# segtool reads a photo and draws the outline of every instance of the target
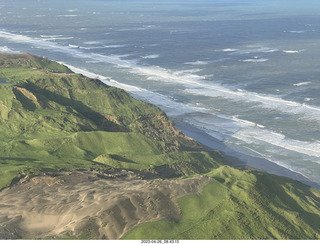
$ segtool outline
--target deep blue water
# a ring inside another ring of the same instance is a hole
[[[279,0],[261,1],[251,0],[189,1],[157,1],[73,0],[67,1],[33,0],[0,1],[0,52],[28,52],[62,62],[73,67],[74,70],[100,79],[109,84],[123,88],[134,96],[160,106],[173,120],[186,122],[221,142],[221,149],[228,151],[232,150],[247,155],[266,159],[306,177],[313,182],[320,183],[320,62],[320,2],[313,0],[299,1]],[[213,147],[217,144],[212,140]]]

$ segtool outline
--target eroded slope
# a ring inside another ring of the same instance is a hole
[[[54,175],[39,176],[6,189],[0,192],[0,239],[66,238],[99,239],[120,239],[123,234],[144,222],[163,220],[176,220],[180,218],[179,209],[176,203],[177,198],[188,195],[198,193],[202,186],[209,182],[209,177],[201,176],[193,179],[175,180],[145,180],[133,174],[124,171],[117,173],[115,178],[110,178],[106,175],[92,171],[74,171],[61,173]]]

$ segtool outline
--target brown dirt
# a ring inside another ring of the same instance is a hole
[[[0,239],[26,239],[58,237],[66,233],[77,235],[89,232],[92,237],[98,239],[119,239],[125,233],[144,222],[162,220],[178,220],[180,211],[176,203],[176,198],[192,194],[197,194],[203,185],[211,181],[209,177],[201,176],[190,179],[183,179],[163,180],[159,179],[149,180],[140,179],[133,174],[128,174],[121,178],[105,179],[98,177],[96,173],[88,171],[77,171],[60,173],[55,176],[39,176],[28,180],[24,180],[17,184],[0,192]]]

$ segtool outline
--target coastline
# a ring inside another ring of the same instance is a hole
[[[300,174],[292,171],[286,168],[266,159],[247,155],[243,154],[243,153],[232,150],[217,139],[209,135],[200,129],[197,128],[184,121],[182,116],[169,116],[168,114],[169,119],[173,121],[176,128],[180,129],[185,135],[194,139],[201,143],[204,146],[212,150],[217,150],[222,153],[229,164],[234,167],[250,168],[264,171],[271,174],[287,177],[296,180],[314,188],[320,189],[320,184],[312,181]],[[162,107],[157,104],[153,103],[147,99],[127,88],[132,86],[127,86],[117,82],[111,82],[103,79],[96,74],[73,66],[63,62],[57,62],[66,66],[74,72],[76,73],[80,73],[85,76],[93,78],[98,78],[102,82],[108,85],[117,87],[123,89],[130,94],[135,98],[139,100],[151,103],[163,110],[165,112]]]
[[[303,175],[299,174],[266,159],[251,156],[240,153],[233,150],[229,148],[220,141],[201,130],[185,122],[178,117],[169,117],[174,123],[177,128],[184,132],[185,135],[194,139],[201,143],[204,146],[210,149],[217,150],[221,152],[224,156],[227,161],[231,166],[239,168],[251,168],[256,170],[260,170],[274,175],[287,177],[300,182],[316,189],[320,189],[320,184],[311,181]]]
[[[186,114],[168,119],[158,107],[133,98],[123,90],[101,85],[98,79],[92,79],[73,73],[65,67],[47,59],[27,54],[21,54],[3,58],[13,66],[3,67],[2,76],[12,81],[12,87],[4,85],[2,102],[17,100],[11,107],[13,111],[25,115],[21,119],[10,113],[12,120],[2,120],[10,126],[18,121],[22,127],[31,128],[25,121],[36,121],[42,127],[32,124],[32,131],[9,131],[12,141],[10,151],[4,147],[1,165],[3,180],[9,163],[17,173],[7,180],[12,185],[0,191],[0,203],[3,223],[0,227],[0,239],[112,239],[209,239],[318,239],[319,221],[319,191],[290,178],[276,176],[250,166],[242,155],[229,149],[224,143],[206,134],[206,130],[188,123]],[[177,128],[181,128],[187,135],[196,139],[198,143],[187,138]],[[224,153],[226,160],[222,160],[221,154],[215,148]],[[3,143],[7,144],[7,137],[4,132]],[[29,132],[22,141],[21,133]],[[81,114],[81,121],[72,114]],[[117,127],[112,126],[114,121],[119,122]],[[37,115],[48,116],[46,120]],[[8,111],[9,105],[2,110]],[[0,128],[6,132],[8,128]],[[29,170],[23,171],[27,165]]]

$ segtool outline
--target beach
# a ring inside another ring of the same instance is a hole
[[[254,157],[243,154],[239,152],[234,151],[227,147],[220,141],[212,137],[206,133],[195,127],[194,127],[187,123],[185,123],[178,119],[172,118],[177,128],[181,130],[188,136],[196,140],[205,146],[213,150],[218,150],[223,153],[224,157],[229,164],[234,167],[239,168],[249,168],[258,170],[262,170],[268,173],[276,175],[281,176],[287,177],[301,182],[305,184],[314,188],[320,189],[320,184],[311,181],[302,175],[280,166],[272,162],[262,158]]]

